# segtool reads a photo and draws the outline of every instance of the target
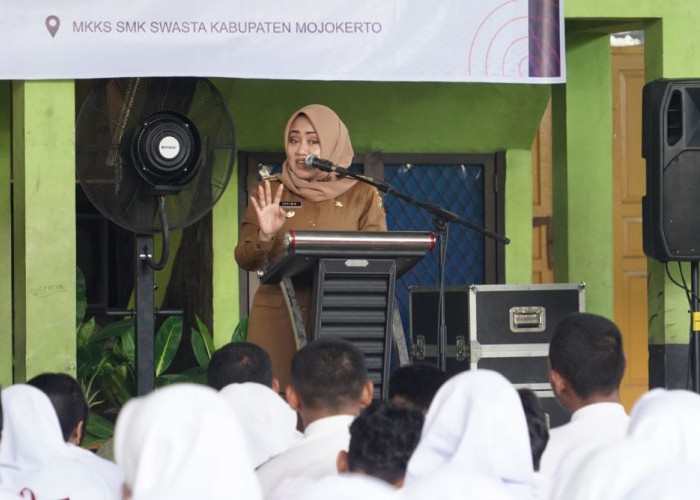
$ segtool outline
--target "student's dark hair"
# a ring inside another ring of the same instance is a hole
[[[247,342],[232,342],[215,351],[212,356],[207,369],[208,384],[214,389],[219,390],[232,383],[256,382],[271,387],[273,376],[271,361],[268,353],[260,346]]]
[[[435,365],[424,363],[417,363],[400,367],[393,371],[390,377],[388,394],[389,400],[394,400],[394,398],[399,398],[414,406],[423,410],[427,410],[435,395],[444,382],[448,379],[448,375],[442,370]]]
[[[3,412],[2,405],[2,401],[0,397],[0,437],[2,432],[4,423]],[[0,394],[2,391],[2,387],[0,384]]]
[[[375,400],[354,420],[350,427],[350,442],[348,450],[348,467],[350,472],[360,472],[379,478],[389,483],[394,484],[405,476],[407,464],[420,439],[423,422],[423,415],[419,409],[407,406],[398,405],[382,400]]]
[[[622,346],[622,338],[619,330],[613,322],[601,316],[588,313],[574,313],[561,320],[557,325],[550,343],[549,352],[550,366],[567,380],[579,397],[585,399],[595,394],[609,394],[618,389],[625,370],[625,359]]]
[[[57,414],[64,440],[68,441],[73,431],[80,421],[84,421],[83,428],[83,433],[88,422],[89,408],[82,390],[77,381],[69,375],[62,373],[43,373],[29,380],[27,384],[35,387],[45,393],[49,398]]]
[[[546,416],[545,412],[537,395],[531,389],[521,388],[518,391],[525,415],[527,423],[534,471],[538,471],[540,466],[540,460],[549,439],[549,433]]]
[[[291,366],[291,384],[306,406],[316,409],[339,410],[346,404],[358,401],[362,395],[363,388],[367,380],[367,373],[366,364],[363,354],[351,343],[342,339],[326,338],[313,341],[305,346],[293,356]]]

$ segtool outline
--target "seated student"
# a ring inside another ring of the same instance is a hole
[[[444,500],[472,498],[496,499],[505,498],[529,499],[534,497],[534,475],[526,420],[521,402],[513,385],[499,373],[489,370],[482,369],[462,372],[452,377],[443,385],[435,396],[426,417],[419,443],[408,464],[405,482],[400,497],[421,500],[429,498]]]
[[[670,454],[655,443],[643,440],[622,438],[592,449],[587,448],[586,452],[576,457],[575,465],[564,469],[560,468],[554,478],[551,494],[546,497],[552,500],[586,500],[590,499],[623,500],[630,499],[628,495],[641,481],[663,470],[670,462],[675,467],[683,464],[673,463]],[[661,495],[656,499],[677,498],[688,498]],[[561,466],[569,466],[569,462],[565,460]],[[697,493],[693,492],[691,498],[697,498]]]
[[[417,363],[399,367],[390,374],[388,396],[390,401],[397,404],[403,404],[413,406],[419,409],[425,414],[434,396],[442,385],[448,378],[447,374],[435,365],[424,363]]]
[[[628,437],[653,442],[668,452],[675,461],[685,463],[700,469],[700,394],[688,390],[655,388],[642,395],[636,402],[631,411],[629,425],[627,431]]]
[[[284,400],[281,396],[270,388],[261,384],[252,382],[230,384],[220,390],[220,394],[229,404],[236,416],[248,443],[254,467],[258,467],[274,456],[280,454],[303,437],[297,429],[297,414]]]
[[[373,384],[368,378],[365,360],[361,352],[348,341],[337,339],[320,339],[306,345],[293,356],[291,368],[291,381],[286,393],[289,404],[300,413],[305,427],[303,439],[262,466],[257,471],[265,496],[285,479],[300,476],[316,478],[337,474],[337,458],[339,450],[347,450],[350,437],[349,426],[362,408],[371,402],[373,391]]]
[[[533,461],[533,465],[534,471],[538,471],[542,454],[547,444],[549,437],[546,415],[539,399],[535,392],[529,389],[521,388],[518,392],[523,408],[526,417]]]
[[[2,469],[0,467],[0,500],[15,500],[25,497],[20,497],[20,495],[7,487],[6,481],[3,481],[2,473]],[[0,436],[2,435],[3,423],[3,418],[2,405],[0,400]],[[31,494],[28,490],[26,491],[27,495],[26,498],[31,498]],[[0,440],[0,457],[2,453],[2,444]]]
[[[170,385],[144,396],[131,399],[120,411],[115,428],[115,457],[125,476],[124,499],[145,500],[240,499],[261,500],[260,488],[244,444],[244,439],[233,412],[216,391],[201,385],[183,383]]]
[[[3,389],[1,395],[4,417],[4,427],[2,435],[2,448],[0,452],[0,474],[3,484],[15,491],[20,491],[27,487],[35,494],[37,499],[105,500],[114,499],[114,493],[102,476],[94,473],[94,468],[86,465],[84,461],[78,459],[64,440],[56,413],[48,397],[37,388],[24,384],[19,384]]]
[[[94,453],[80,447],[84,435],[89,413],[87,402],[78,382],[72,377],[66,374],[58,373],[44,373],[29,380],[27,384],[35,387],[45,393],[49,398],[57,415],[61,428],[63,438],[69,445],[69,450],[77,459],[82,461],[96,473],[101,475],[110,486],[115,500],[119,500],[121,495],[123,476],[116,464],[112,462],[99,457]]]
[[[260,346],[247,342],[232,342],[216,350],[213,354],[207,369],[207,376],[209,387],[219,390],[232,383],[256,382],[272,388],[275,392],[279,392],[279,381],[273,377],[271,360],[269,354]]]
[[[690,500],[696,498],[700,488],[700,476],[697,472],[697,468],[686,463],[682,464],[674,463],[674,464],[655,469],[640,479],[626,491],[625,500],[657,500],[661,499]]]
[[[364,474],[376,477],[398,487],[402,487],[408,462],[420,438],[423,421],[422,413],[417,409],[398,405],[377,399],[364,409],[350,426],[350,440],[348,452],[341,450],[338,455],[338,471]]]
[[[278,395],[279,383],[273,376],[271,360],[267,352],[260,346],[246,342],[231,342],[214,352],[207,370],[208,384],[215,389],[226,399],[235,413],[247,439],[254,467],[257,468],[269,459],[285,450],[302,437],[297,430],[298,414]]]
[[[657,388],[642,395],[632,409],[626,437],[593,451],[583,458],[573,474],[560,477],[558,471],[553,487],[552,498],[697,498],[698,477],[697,472],[700,462],[700,395],[691,391],[678,389],[672,390]]]
[[[542,456],[540,467],[544,486],[552,480],[558,468],[557,476],[573,473],[577,467],[577,462],[585,453],[625,436],[629,419],[619,399],[619,387],[626,367],[621,335],[616,325],[604,317],[588,313],[574,313],[561,320],[555,329],[549,348],[550,379],[553,391],[560,404],[572,414],[571,421],[564,425],[550,430],[549,440]],[[564,458],[569,463],[563,464]]]

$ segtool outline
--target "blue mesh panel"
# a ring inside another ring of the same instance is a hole
[[[419,200],[436,204],[479,226],[484,226],[484,190],[483,165],[445,164],[386,164],[384,173],[386,181],[399,191]],[[448,235],[445,280],[446,285],[480,284],[484,282],[484,237],[475,231],[455,223],[450,223]],[[409,332],[409,286],[437,286],[439,282],[439,250],[437,247],[396,282],[396,293],[406,336]],[[434,231],[433,215],[423,209],[388,195],[384,199],[387,215],[388,230],[403,230]]]
[[[419,200],[436,204],[479,226],[484,226],[484,200],[483,165],[466,164],[385,164],[384,180],[397,190]],[[480,284],[484,282],[484,237],[470,229],[451,222],[449,226],[445,275],[446,285]],[[409,334],[409,286],[435,286],[439,285],[439,249],[435,248],[411,270],[396,281],[396,295],[406,336]],[[384,202],[387,213],[388,230],[414,231],[435,231],[433,217],[429,212],[389,195],[384,195]],[[282,164],[269,162],[268,166],[273,174],[280,173]],[[353,164],[350,168],[351,173],[363,174],[363,164]]]

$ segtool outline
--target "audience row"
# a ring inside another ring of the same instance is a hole
[[[418,364],[396,368],[389,381],[389,401],[376,400],[363,355],[349,341],[327,338],[311,342],[293,356],[289,386],[280,389],[265,350],[251,343],[228,344],[214,353],[208,368],[209,387],[178,383],[128,401],[117,417],[114,440],[114,463],[80,447],[89,411],[78,383],[66,374],[45,374],[1,390],[0,499],[72,500],[237,499],[255,500],[374,499],[619,499],[692,498],[700,486],[700,395],[689,391],[654,389],[641,396],[628,417],[619,400],[619,386],[626,367],[620,332],[612,322],[595,314],[575,313],[557,324],[549,349],[550,382],[555,398],[572,415],[569,423],[550,429],[538,395],[526,388],[516,388],[498,372],[479,369],[448,376],[432,365]]]

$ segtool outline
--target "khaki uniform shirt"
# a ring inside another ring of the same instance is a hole
[[[311,202],[285,189],[280,204],[288,214],[284,224],[271,242],[260,241],[258,234],[259,228],[254,208],[249,204],[244,214],[238,244],[235,250],[236,261],[243,268],[249,271],[259,270],[265,263],[271,264],[284,255],[285,251],[283,241],[284,235],[288,230],[307,231],[313,230],[344,231],[386,231],[386,219],[381,197],[374,187],[359,181],[346,192],[335,198],[319,202]],[[288,382],[291,358],[296,350],[296,346],[288,311],[279,285],[261,284],[254,297],[249,319],[247,340],[263,347],[271,355],[275,377],[280,378],[280,388],[284,388]],[[307,328],[310,291],[308,287],[297,287],[295,291]],[[274,177],[270,179],[272,193],[276,190],[280,181]]]

